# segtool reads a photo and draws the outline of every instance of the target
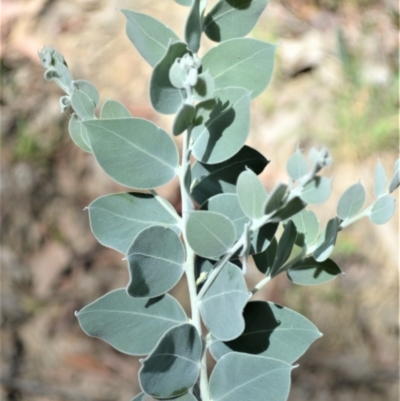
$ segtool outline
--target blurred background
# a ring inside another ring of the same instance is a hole
[[[55,46],[64,56],[76,79],[88,79],[99,89],[102,99],[111,98],[123,102],[135,116],[150,119],[169,130],[172,118],[158,115],[151,108],[148,97],[149,68],[125,36],[125,20],[117,8],[130,8],[156,16],[181,35],[187,10],[172,1],[114,0],[2,0],[1,19],[1,213],[1,399],[40,401],[130,401],[139,391],[136,375],[140,364],[136,358],[120,354],[99,340],[87,337],[79,328],[74,312],[109,291],[126,285],[128,274],[121,255],[97,244],[90,231],[85,207],[98,196],[127,190],[113,182],[101,171],[92,157],[73,145],[67,132],[68,118],[59,111],[60,90],[53,82],[45,82],[36,52],[45,45]],[[334,216],[338,198],[345,189],[359,180],[365,185],[370,203],[373,198],[373,170],[379,157],[391,177],[399,149],[398,124],[398,52],[399,8],[396,0],[272,0],[251,36],[279,44],[275,74],[269,88],[253,102],[252,129],[248,142],[272,161],[260,176],[268,189],[286,178],[285,163],[298,142],[306,151],[311,146],[328,146],[336,162],[326,173],[334,178],[333,193],[326,207],[315,208],[322,222]],[[340,234],[333,258],[346,273],[331,283],[313,288],[291,285],[284,275],[275,279],[256,296],[285,305],[307,316],[324,334],[299,361],[300,367],[294,370],[290,401],[398,401],[399,323],[398,211],[385,226],[376,226],[364,219]],[[159,191],[179,209],[179,196],[177,183],[173,182]],[[187,309],[185,282],[173,292]],[[252,269],[247,278],[250,287],[261,278]]]

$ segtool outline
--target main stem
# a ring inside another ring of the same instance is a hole
[[[185,242],[186,256],[185,270],[187,279],[190,299],[192,324],[196,327],[200,336],[202,336],[202,330],[201,319],[197,301],[197,290],[194,266],[194,260],[195,254],[187,240],[186,229],[186,225],[189,214],[194,208],[193,203],[186,188],[185,181],[185,177],[190,167],[190,155],[189,144],[191,132],[191,128],[189,128],[183,135],[182,159],[179,176],[181,193],[182,209],[182,229]],[[204,352],[201,360],[200,379],[200,392],[202,401],[210,401],[207,370],[206,352]]]

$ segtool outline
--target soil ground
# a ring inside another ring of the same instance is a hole
[[[59,113],[58,97],[62,94],[54,84],[44,81],[36,51],[45,45],[53,45],[64,55],[75,77],[89,80],[97,86],[103,99],[111,98],[124,102],[134,116],[148,118],[169,130],[172,119],[158,116],[152,109],[148,100],[149,67],[142,60],[125,35],[125,21],[116,8],[132,8],[158,17],[181,34],[187,9],[170,0],[161,2],[138,0],[2,0],[1,95],[1,327],[1,400],[42,401],[128,401],[139,391],[136,374],[140,365],[137,359],[119,353],[99,340],[86,337],[79,327],[74,312],[106,292],[126,285],[128,273],[120,254],[97,244],[90,231],[85,207],[98,196],[127,190],[108,179],[90,156],[74,146],[67,133],[67,117]],[[248,142],[272,161],[260,177],[269,190],[280,180],[286,180],[285,163],[298,142],[305,150],[314,145],[328,145],[336,163],[326,174],[334,177],[334,191],[326,208],[316,208],[322,222],[332,217],[340,194],[349,186],[360,179],[367,189],[368,199],[372,200],[372,172],[379,157],[390,175],[398,153],[398,4],[391,0],[271,0],[254,33],[254,37],[279,44],[275,76],[268,89],[253,104],[252,131]],[[362,220],[342,233],[333,257],[347,274],[326,285],[314,288],[294,286],[283,276],[274,281],[256,296],[285,305],[307,316],[324,334],[299,361],[300,367],[294,370],[290,401],[395,401],[399,398],[398,375],[399,350],[398,231],[399,216],[397,211],[396,216],[383,227]],[[159,191],[178,208],[180,196],[174,181]],[[186,289],[183,281],[173,292],[188,308]],[[260,279],[254,269],[246,276],[250,286]]]

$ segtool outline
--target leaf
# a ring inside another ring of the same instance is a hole
[[[244,225],[250,221],[244,214],[241,208],[236,194],[220,194],[211,198],[205,203],[201,206],[201,210],[207,210],[213,212],[219,213],[223,215],[229,219],[234,225],[236,230],[236,241],[240,238],[244,230]]]
[[[130,297],[124,289],[118,289],[108,293],[85,307],[76,313],[80,325],[87,335],[102,339],[121,352],[132,355],[144,355],[150,353],[165,332],[175,326],[187,322],[187,316],[178,301],[168,294],[160,297],[151,299],[135,298]]]
[[[273,238],[271,242],[268,246],[263,252],[259,253],[253,255],[253,259],[258,270],[262,273],[268,275],[272,267],[276,256],[277,248],[278,244],[276,238]]]
[[[78,116],[74,113],[71,117],[69,123],[69,131],[71,138],[76,145],[86,152],[92,153],[91,149],[88,143],[87,131],[86,130]]]
[[[214,79],[217,88],[236,87],[241,87],[251,92],[251,97],[255,98],[266,88],[271,78],[274,66],[274,58],[276,46],[255,39],[245,38],[228,40],[210,49],[204,56],[202,60],[203,70],[209,70],[211,75]]]
[[[170,228],[158,226],[152,226],[141,231],[135,238],[128,250],[127,254],[127,258],[129,266],[130,280],[127,287],[127,293],[133,297],[156,297],[165,293],[174,287],[180,279],[184,271],[185,251],[182,243],[177,233]]]
[[[131,115],[128,109],[121,103],[117,101],[109,99],[107,99],[102,108],[101,111],[100,115],[102,119],[115,119],[120,118],[131,117]]]
[[[264,215],[264,211],[266,200],[268,196],[267,192],[263,185],[255,173],[250,170],[242,172],[238,178],[237,185],[237,195],[241,207],[246,216],[251,219],[259,219]]]
[[[290,372],[294,368],[285,362],[274,359],[257,356],[238,353],[229,353],[219,360],[212,373],[210,379],[210,394],[213,401],[241,401],[245,400],[258,401],[286,401],[289,393],[290,385]]]
[[[151,103],[155,110],[163,114],[172,114],[178,111],[183,101],[183,96],[181,90],[173,86],[169,78],[169,72],[176,59],[181,57],[188,51],[185,43],[177,42],[169,45],[168,50],[160,61],[155,65],[150,82],[150,97]]]
[[[176,115],[174,120],[172,129],[173,133],[175,136],[179,135],[189,128],[192,125],[195,114],[195,110],[194,106],[187,104],[183,104],[182,106]]]
[[[324,177],[316,176],[305,186],[300,196],[303,201],[310,204],[319,204],[325,202],[329,197],[331,193],[332,185],[332,179]]]
[[[211,97],[214,93],[215,89],[215,84],[213,79],[211,75],[208,70],[198,75],[198,80],[196,85],[193,89],[193,95],[195,99],[200,100],[205,100],[211,98]]]
[[[101,244],[126,254],[129,247],[133,240],[139,232],[148,227],[156,225],[170,228],[179,234],[178,222],[153,195],[138,193],[120,193],[103,196],[97,199],[88,206],[91,229],[95,237]]]
[[[299,197],[295,197],[292,199],[283,206],[282,206],[273,214],[273,218],[271,218],[271,220],[277,222],[285,220],[292,217],[294,215],[298,213],[306,207],[306,205]]]
[[[267,214],[271,214],[279,209],[280,209],[283,204],[285,196],[286,196],[288,187],[287,185],[282,183],[278,183],[272,191],[270,195],[268,197],[265,208],[265,213]]]
[[[60,109],[61,113],[65,113],[67,109],[71,106],[71,100],[69,96],[61,96],[59,100]]]
[[[75,90],[78,90],[84,92],[93,102],[95,106],[97,106],[100,100],[99,94],[96,88],[93,84],[88,81],[80,79],[81,80],[77,80],[73,81],[73,86]]]
[[[387,178],[385,170],[383,166],[380,161],[379,159],[378,162],[375,168],[374,173],[374,191],[375,195],[377,198],[385,192],[386,185],[387,181]]]
[[[168,48],[170,42],[174,42],[179,41],[179,37],[168,27],[156,19],[145,14],[128,10],[121,10],[127,19],[126,33],[130,40],[145,60],[153,67],[162,59]]]
[[[391,193],[395,191],[400,185],[400,169],[399,164],[400,159],[399,158],[395,164],[395,171],[393,176],[391,179],[389,186],[389,192]]]
[[[165,401],[197,401],[197,399],[192,393],[188,392],[188,393],[178,397],[163,399]],[[143,393],[138,394],[132,401],[160,401],[156,399],[142,392]]]
[[[339,200],[337,208],[337,212],[338,216],[344,220],[348,219],[352,217],[358,213],[364,205],[366,196],[364,188],[360,182],[349,187],[342,195]]]
[[[218,360],[228,353],[237,352],[273,358],[289,363],[293,363],[303,355],[312,343],[322,335],[314,324],[300,314],[290,309],[271,302],[259,301],[248,302],[244,310],[245,329],[241,336],[230,342],[213,341],[210,347],[210,350],[214,358]]]
[[[224,254],[233,246],[236,238],[236,231],[232,222],[222,214],[208,211],[195,211],[189,214],[186,229],[187,241],[192,248],[197,254],[206,258],[215,259]]]
[[[237,180],[241,172],[245,171],[246,167],[252,170],[256,175],[260,174],[269,162],[266,158],[253,148],[244,146],[235,156],[221,163],[211,165],[198,162],[194,163],[192,170],[192,177],[196,184],[193,188],[191,194],[198,204],[203,204],[209,198],[220,193],[236,193],[236,186]]]
[[[379,225],[384,224],[389,221],[394,214],[396,206],[395,205],[395,199],[388,195],[383,195],[377,200],[375,202],[369,215],[370,220],[375,224]]]
[[[275,258],[271,271],[272,278],[275,275],[288,259],[292,251],[297,236],[297,232],[295,224],[290,220],[285,227],[284,231],[279,241]]]
[[[156,398],[170,398],[179,396],[185,394],[196,382],[198,378],[200,369],[200,360],[202,352],[202,341],[195,327],[190,324],[183,324],[169,330],[161,339],[153,351],[146,359],[142,361],[143,365],[139,372],[140,385],[144,392]]]
[[[244,320],[242,316],[243,309],[249,298],[249,293],[241,269],[231,263],[227,263],[222,269],[202,298],[198,302],[200,312],[204,323],[214,337],[220,340],[225,341],[231,340],[239,336],[244,331]]]
[[[89,140],[94,156],[100,165],[108,175],[120,184],[139,189],[150,189],[158,187],[167,183],[175,177],[178,166],[178,154],[176,146],[172,139],[165,131],[149,121],[137,118],[110,119],[87,121],[83,123],[88,131]]]
[[[321,262],[316,261],[312,256],[303,259],[293,264],[287,271],[287,275],[290,280],[296,284],[303,285],[316,285],[326,283],[332,281],[337,275],[342,274],[342,271],[333,260],[327,259]]]
[[[291,218],[296,227],[298,233],[298,237],[296,242],[296,244],[300,236],[305,245],[309,246],[315,242],[318,236],[319,230],[319,221],[316,215],[313,211],[307,210],[303,210],[296,214]],[[302,243],[298,243],[299,247],[303,245]]]
[[[295,153],[289,157],[286,168],[289,175],[294,181],[298,180],[307,174],[308,170],[308,165],[307,160],[300,150],[298,148]]]
[[[207,210],[221,214],[228,218],[234,225],[236,230],[236,240],[239,240],[243,233],[246,224],[250,222],[241,209],[238,198],[236,194],[219,194],[209,199],[206,203],[201,206],[201,210]],[[271,223],[265,225],[251,234],[251,241],[250,254],[261,252],[266,249],[270,242],[274,238],[278,225],[275,223]]]
[[[66,93],[70,95],[72,91],[72,76],[64,59],[64,58],[58,51],[51,47],[44,47],[38,54],[42,64],[46,69],[43,77],[47,80],[54,80]]]
[[[175,2],[183,6],[191,6],[191,5],[193,1],[194,0],[175,0]]]
[[[95,118],[94,109],[95,111],[95,105],[93,101],[89,97],[86,93],[75,89],[71,97],[71,105],[74,110],[80,119],[85,120],[90,120]]]
[[[188,45],[188,48],[195,53],[197,53],[199,49],[202,30],[201,18],[200,9],[200,4],[201,0],[193,0],[192,6],[187,19],[185,27],[185,40]]]
[[[217,102],[211,111],[207,110],[202,114],[202,110],[197,107],[196,120],[203,119],[202,123],[196,126],[192,131],[192,136],[194,143],[192,148],[192,152],[196,159],[203,163],[212,164],[220,163],[234,156],[243,146],[248,136],[250,128],[250,94],[245,89],[239,88],[228,88],[215,91],[214,95]]]
[[[210,39],[217,42],[223,41],[234,38],[246,36],[254,27],[263,11],[267,5],[269,0],[233,0],[228,1],[224,0],[220,0],[210,11],[205,18],[203,26],[203,30]]]
[[[313,254],[316,261],[321,262],[325,261],[329,257],[333,250],[336,242],[337,234],[339,230],[339,225],[338,218],[334,218],[329,220],[324,230],[319,237],[317,243],[317,247]]]

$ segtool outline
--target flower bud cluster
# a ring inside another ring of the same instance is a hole
[[[173,64],[170,69],[169,76],[171,82],[174,87],[181,89],[188,87],[195,87],[198,81],[199,70],[201,67],[201,59],[197,55],[193,55],[190,53],[186,53],[183,57],[177,58]]]

